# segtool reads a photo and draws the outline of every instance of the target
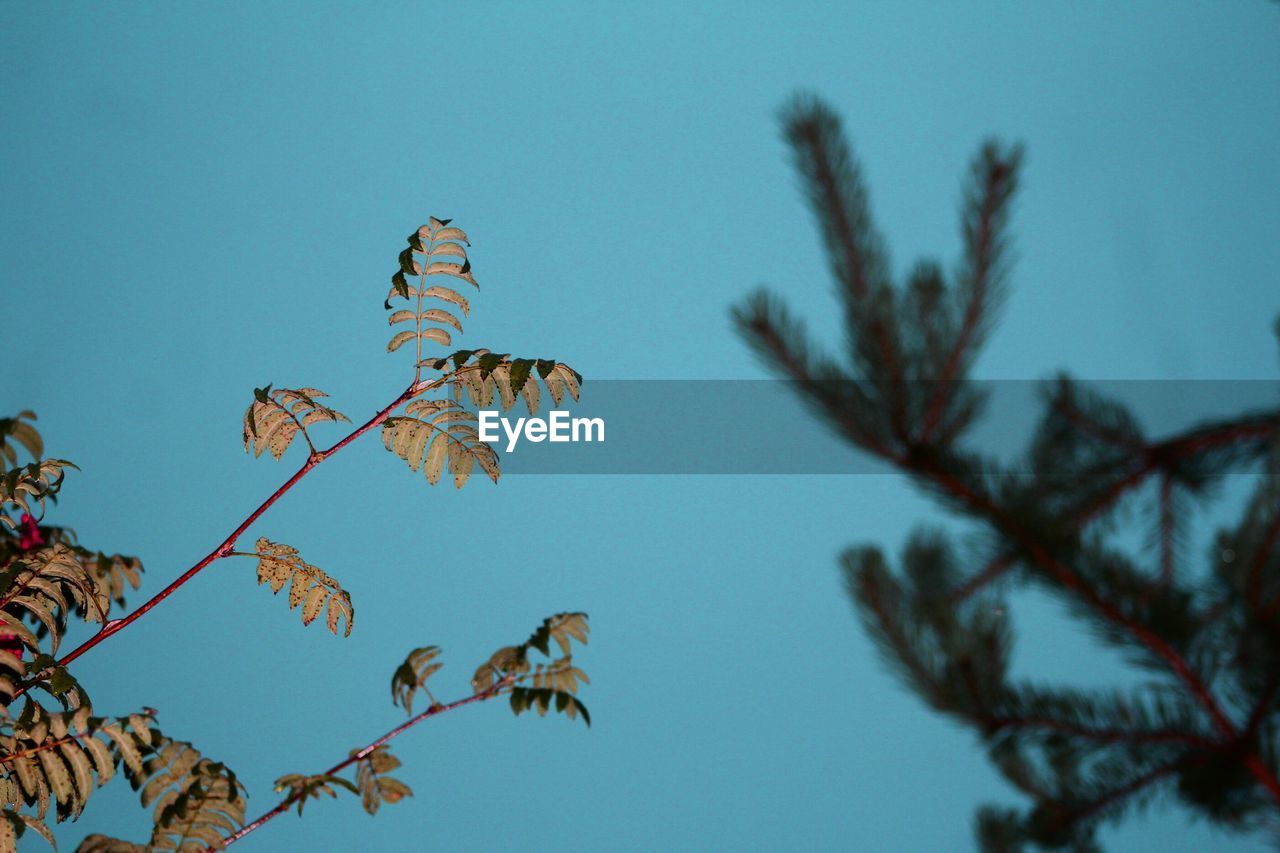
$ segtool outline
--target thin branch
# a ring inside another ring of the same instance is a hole
[[[44,742],[32,748],[16,752],[0,755],[0,765],[7,764],[17,759],[54,749],[60,746],[92,735],[92,733],[82,733],[84,734],[70,735],[60,739]]]
[[[339,762],[320,775],[332,776],[363,759],[380,747],[409,729],[430,718],[464,706],[494,698],[513,685],[518,678],[514,675],[508,675],[486,690],[444,705],[436,704],[389,731],[363,748]],[[272,808],[230,836],[223,842],[223,846],[229,846],[260,828],[268,822],[288,810],[304,793],[295,793],[283,799]],[[213,853],[213,848],[207,848],[205,853]]]
[[[809,397],[854,443],[882,456],[890,456],[893,452],[849,414],[853,407],[833,392],[854,381],[837,372],[838,380],[829,375],[833,371],[824,355],[810,355],[808,338],[803,326],[789,315],[784,305],[762,289],[753,294],[744,305],[734,310],[735,322],[753,347],[763,356],[773,356],[772,368],[796,381],[800,393]]]
[[[309,455],[301,468],[251,513],[213,550],[149,600],[124,617],[106,622],[97,633],[58,661],[58,665],[64,667],[109,638],[135,622],[156,607],[213,562],[231,555],[238,539],[251,525],[313,469],[362,435],[383,423],[393,411],[415,396],[442,384],[448,379],[448,375],[429,381],[417,380],[388,405],[327,450],[315,451]],[[15,691],[10,704],[29,690],[45,673],[40,673],[32,680]]]
[[[868,573],[860,573],[855,581],[859,584],[859,593],[865,592],[868,608],[873,612],[880,627],[900,661],[915,679],[917,688],[926,695],[935,707],[941,709],[949,709],[951,704],[932,673],[915,653],[909,640],[901,631],[897,616],[890,611],[878,587],[870,588],[865,582]]]
[[[1126,493],[1144,483],[1147,477],[1156,467],[1155,461],[1150,458],[1139,467],[1114,483],[1108,490],[1088,504],[1078,510],[1073,522],[1078,529],[1083,529],[1088,523],[1111,507]]]
[[[1051,400],[1052,407],[1077,429],[1113,446],[1139,454],[1145,454],[1148,447],[1140,440],[1135,442],[1131,436],[1119,433],[1089,417],[1077,407],[1065,403],[1058,395]]]
[[[1125,493],[1141,485],[1151,473],[1170,461],[1185,458],[1195,453],[1253,439],[1264,439],[1280,431],[1280,415],[1266,416],[1198,428],[1134,450],[1144,455],[1142,464],[1116,483],[1104,494],[1080,510],[1076,520],[1077,526],[1082,528],[1095,517],[1111,506]]]

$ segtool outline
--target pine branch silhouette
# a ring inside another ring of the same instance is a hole
[[[1026,811],[987,806],[978,811],[975,836],[983,851],[1015,851],[1026,847],[1096,849],[1096,828],[1170,792],[1191,811],[1229,830],[1274,830],[1280,810],[1276,731],[1280,657],[1280,410],[1249,412],[1155,441],[1145,435],[1127,407],[1062,376],[1044,391],[1044,411],[1025,458],[1014,464],[981,455],[965,439],[983,410],[986,397],[969,372],[1004,300],[1011,258],[1008,219],[1022,160],[1021,147],[986,141],[973,161],[961,204],[962,259],[948,276],[936,263],[920,262],[900,287],[891,281],[884,242],[873,225],[867,191],[836,113],[816,97],[800,94],[782,110],[781,123],[826,250],[848,333],[841,358],[823,352],[776,294],[760,289],[732,311],[736,328],[772,371],[787,379],[809,409],[847,442],[894,465],[950,512],[972,523],[987,544],[977,559],[934,530],[916,531],[893,570],[879,549],[867,546],[846,551],[840,563],[861,619],[891,667],[931,708],[975,730],[1003,776],[1032,802]],[[1069,603],[1072,615],[1142,672],[1130,690],[1085,691],[1014,680],[1008,673],[1012,635],[1007,614],[1010,589],[1031,582]],[[1257,487],[1237,527],[1221,532],[1207,572],[1188,572],[1185,519],[1227,474],[1255,472]],[[1137,558],[1117,547],[1118,509],[1154,492],[1148,548]]]

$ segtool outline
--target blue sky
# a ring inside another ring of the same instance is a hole
[[[1274,378],[1280,219],[1280,7],[1245,1],[1228,4],[762,4],[215,4],[7,5],[0,13],[0,100],[7,349],[3,409],[36,408],[51,452],[81,464],[56,512],[91,545],[141,554],[152,592],[200,557],[297,464],[247,458],[239,448],[240,417],[255,384],[320,386],[353,418],[372,413],[405,386],[405,359],[386,356],[382,296],[405,235],[430,215],[455,217],[473,236],[472,262],[482,284],[464,342],[562,358],[591,379],[758,378],[764,374],[729,330],[726,308],[758,283],[774,285],[831,341],[839,332],[824,263],[776,130],[773,111],[798,86],[819,92],[847,118],[897,270],[924,254],[954,259],[960,177],[982,137],[1023,140],[1029,159],[1013,223],[1020,257],[1005,317],[978,366],[982,377],[1038,379],[1062,367],[1091,378]],[[408,648],[437,643],[447,652],[437,691],[461,696],[473,666],[559,609],[588,610],[595,640],[582,656],[595,727],[512,716],[496,703],[445,716],[395,742],[416,799],[367,819],[355,800],[318,803],[251,836],[242,849],[506,849],[557,844],[582,849],[966,849],[977,804],[1014,801],[969,734],[930,714],[885,673],[844,599],[834,556],[852,542],[897,546],[914,525],[940,516],[897,477],[510,477],[497,486],[429,489],[370,438],[328,462],[249,531],[295,545],[352,591],[358,622],[349,640],[307,628],[253,581],[252,562],[220,562],[143,620],[84,659],[78,671],[102,712],[157,706],[164,729],[237,768],[259,812],[279,774],[317,771],[399,721],[386,682]],[[1117,683],[1126,673],[1072,632],[1054,605],[1029,596],[1018,605],[1019,672],[1069,683]],[[1115,850],[1257,849],[1160,810],[1103,835]],[[148,819],[125,786],[112,786],[60,837],[70,846],[90,830],[142,838]]]

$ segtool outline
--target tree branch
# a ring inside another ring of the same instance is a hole
[[[416,381],[392,402],[327,450],[312,452],[299,470],[251,513],[213,550],[149,600],[124,617],[106,622],[97,633],[58,661],[58,665],[64,667],[133,623],[156,607],[212,563],[231,554],[238,539],[251,525],[313,469],[326,459],[338,452],[360,436],[382,424],[396,409],[413,397],[443,383],[447,377],[442,377],[428,382]],[[40,673],[32,680],[15,691],[10,704],[29,690],[44,674]]]
[[[803,172],[809,180],[809,193],[832,255],[839,258],[837,276],[843,286],[846,311],[852,327],[866,332],[878,348],[882,375],[869,377],[887,383],[892,417],[898,436],[906,440],[905,406],[902,384],[904,379],[896,337],[887,322],[893,318],[884,316],[874,303],[878,282],[873,279],[880,264],[865,191],[842,134],[838,117],[821,103],[799,101],[786,121],[787,135]]]
[[[376,749],[413,727],[430,718],[467,705],[492,699],[499,695],[517,680],[516,675],[508,675],[487,689],[468,697],[442,705],[435,704],[386,733],[363,748],[339,762],[320,775],[332,776],[363,759]],[[227,838],[223,843],[224,847],[229,846],[260,828],[268,822],[288,810],[303,794],[296,793],[283,799],[272,808]],[[205,853],[214,853],[213,848],[206,848]]]
[[[1208,713],[1214,725],[1226,740],[1237,740],[1239,733],[1222,709],[1209,689],[1181,654],[1152,629],[1127,617],[1063,563],[1055,559],[1047,548],[1018,522],[1005,514],[1001,508],[930,461],[913,464],[914,469],[930,477],[939,485],[955,496],[979,511],[998,529],[1022,545],[1032,561],[1058,580],[1064,588],[1077,595],[1108,621],[1122,628],[1163,662],[1188,689],[1197,701]],[[1251,773],[1268,791],[1280,806],[1280,779],[1251,751],[1245,762]]]

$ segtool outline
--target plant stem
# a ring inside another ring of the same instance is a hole
[[[387,406],[328,449],[312,452],[299,470],[251,513],[213,550],[149,600],[124,617],[106,622],[96,634],[59,660],[58,665],[64,667],[109,638],[135,622],[156,607],[213,562],[231,555],[238,539],[251,525],[313,469],[362,435],[386,421],[393,411],[415,396],[443,383],[447,376],[428,382],[416,381]],[[27,692],[39,677],[16,691],[11,702]]]
[[[508,675],[486,690],[446,704],[435,704],[404,722],[330,768],[321,775],[332,776],[363,759],[378,748],[409,729],[430,718],[467,705],[492,699],[500,694],[515,682],[516,676]],[[223,843],[224,847],[232,844],[258,829],[271,820],[287,811],[297,800],[299,794],[293,794],[283,799],[272,808],[227,838]],[[207,848],[205,853],[213,853],[213,848]]]
[[[2,755],[0,759],[0,765],[10,763],[17,759],[53,749],[74,741],[90,737],[92,733],[72,734],[56,740],[46,741],[32,748]]]

